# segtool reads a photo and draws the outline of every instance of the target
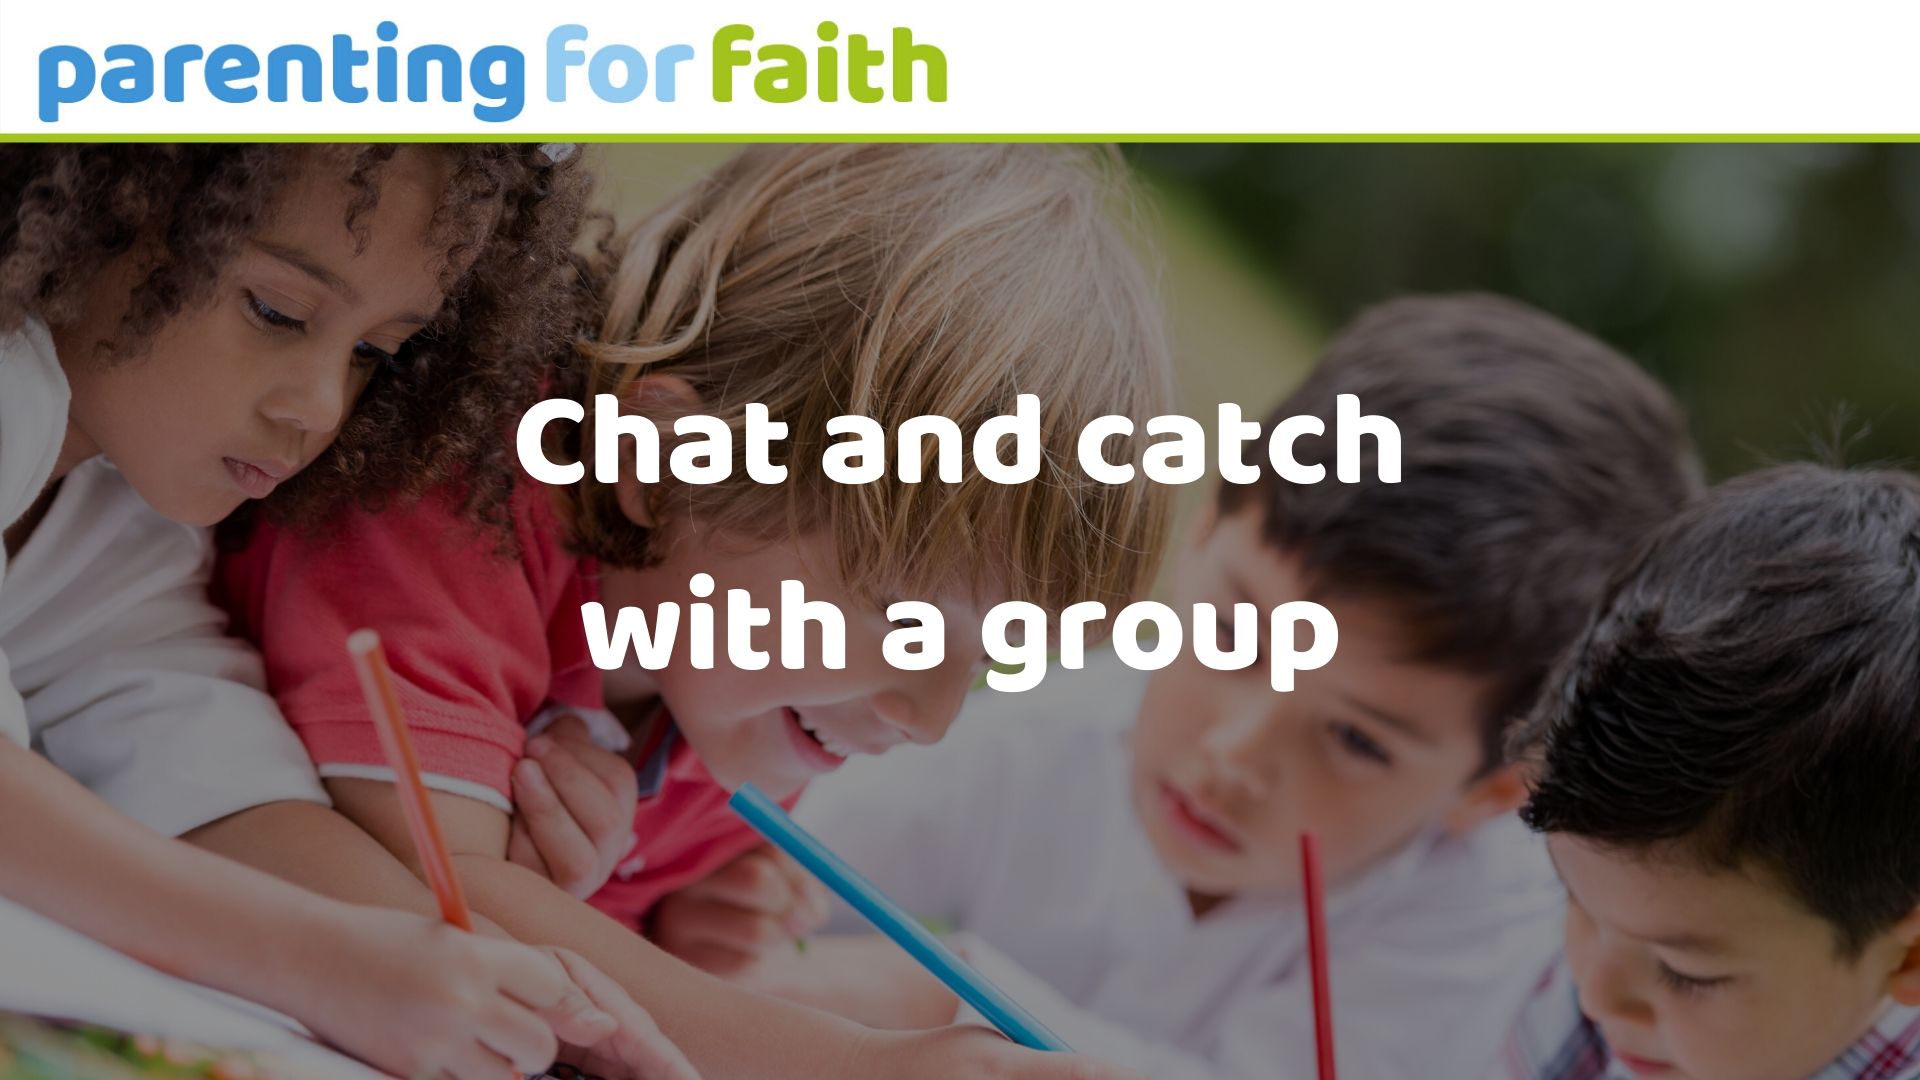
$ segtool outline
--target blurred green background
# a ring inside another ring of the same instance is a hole
[[[1183,407],[1205,413],[1223,399],[1265,409],[1299,374],[1328,334],[1366,304],[1411,291],[1492,290],[1525,299],[1595,333],[1642,362],[1676,392],[1690,412],[1703,456],[1717,478],[1775,458],[1805,456],[1811,439],[1827,437],[1836,408],[1851,408],[1854,461],[1920,459],[1920,147],[1823,145],[1155,145],[1128,148],[1153,206],[1152,236],[1177,351]],[[732,150],[714,145],[600,146],[603,200],[624,217],[641,212]]]

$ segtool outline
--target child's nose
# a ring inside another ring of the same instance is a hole
[[[872,706],[877,717],[911,742],[929,746],[944,738],[973,683],[972,672],[961,665],[943,665],[938,668],[919,674],[920,678],[909,688],[884,691],[872,698]]]
[[[271,420],[294,427],[304,432],[326,432],[335,430],[342,424],[357,392],[358,377],[348,352],[342,361],[320,356],[308,356],[293,360],[298,369],[271,393],[263,404],[262,411]]]
[[[881,721],[910,742],[921,745],[930,745],[941,741],[950,725],[955,710],[944,710],[926,707],[907,694],[895,691],[887,691],[875,696],[872,703],[875,714]]]
[[[1202,751],[1219,778],[1239,789],[1250,798],[1264,798],[1273,787],[1273,742],[1271,726],[1263,716],[1243,712],[1219,718],[1206,729],[1200,743]]]
[[[1582,1011],[1595,1022],[1616,1027],[1648,1024],[1652,1018],[1651,1008],[1639,990],[1639,965],[1628,950],[1590,941],[1575,963],[1575,950],[1569,949],[1568,955],[1575,977]]]

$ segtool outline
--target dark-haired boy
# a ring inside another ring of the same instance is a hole
[[[1370,1078],[1483,1076],[1496,1065],[1501,1037],[1554,947],[1561,895],[1540,847],[1510,815],[1524,791],[1498,752],[1507,719],[1523,709],[1617,562],[1694,492],[1694,466],[1672,401],[1626,359],[1562,323],[1510,301],[1462,296],[1400,301],[1371,310],[1349,328],[1275,415],[1318,414],[1332,430],[1336,395],[1349,393],[1400,428],[1402,481],[1349,484],[1230,486],[1180,556],[1173,605],[1253,603],[1263,611],[1300,597],[1326,603],[1341,627],[1336,657],[1283,695],[1271,691],[1262,662],[1235,674],[1202,668],[1190,651],[1152,676],[1100,659],[1021,695],[982,695],[943,746],[897,750],[882,771],[850,767],[816,785],[801,817],[915,911],[969,931],[972,958],[1076,1048],[1165,1080],[1272,1080],[1313,1075],[1313,1034],[1298,901],[1296,832],[1316,829],[1326,850],[1339,1048],[1344,1074]],[[925,1027],[954,1021],[956,1000],[884,943],[819,941],[798,957],[779,921],[780,875],[764,873],[773,919],[720,918],[723,902],[754,903],[742,890],[668,901],[654,930],[711,958],[718,928],[731,926],[738,950],[774,945],[752,976],[763,985],[882,1026]],[[1334,452],[1331,438],[1298,443],[1303,465]]]
[[[1524,818],[1543,833],[1570,895],[1564,959],[1526,1009],[1509,1045],[1509,1074],[1529,1080],[1912,1080],[1920,1077],[1920,480],[1901,472],[1846,472],[1798,464],[1732,480],[1670,524],[1618,579],[1521,734],[1541,759]]]

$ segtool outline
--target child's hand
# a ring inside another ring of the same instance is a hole
[[[650,1015],[632,1000],[624,989],[580,956],[566,949],[549,950],[563,965],[576,986],[618,1023],[612,1034],[591,1045],[564,1046],[559,1057],[593,1075],[615,1080],[701,1080],[698,1073],[678,1048],[663,1035]]]
[[[963,1026],[877,1039],[863,1047],[860,1059],[846,1076],[884,1078],[908,1076],[920,1080],[1149,1080],[1140,1073],[1075,1055],[1031,1050],[1018,1046],[986,1028]]]
[[[631,848],[638,793],[633,766],[621,756],[594,744],[583,721],[568,715],[528,742],[528,754],[514,768],[512,782],[516,812],[512,821],[507,858],[547,878],[578,900],[597,892]]]
[[[649,936],[662,948],[693,965],[720,976],[738,975],[763,956],[796,952],[796,943],[826,924],[830,900],[825,888],[788,857],[770,847],[761,847],[740,857],[700,882],[662,899],[652,912]]]
[[[510,1072],[538,1073],[553,1061],[560,1041],[589,1046],[619,1037],[632,1018],[609,1013],[577,985],[567,965],[546,951],[465,932],[415,914],[339,904],[312,933],[302,934],[295,962],[281,966],[288,988],[274,998],[324,1039],[389,1072],[404,1076],[449,1076],[465,1080],[499,1080]]]

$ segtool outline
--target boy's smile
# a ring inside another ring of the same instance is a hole
[[[1160,790],[1162,808],[1166,818],[1198,847],[1234,855],[1243,853],[1247,846],[1235,835],[1239,830],[1223,812],[1217,811],[1171,782],[1163,781]]]
[[[854,754],[881,754],[906,740],[896,733],[872,732],[858,736],[840,729],[839,725],[808,710],[784,707],[779,712],[802,760],[824,774],[835,770]]]
[[[772,612],[773,623],[754,628],[762,645],[778,624],[781,580],[803,581],[807,599],[830,601],[845,617],[845,666],[836,670],[821,663],[817,628],[809,630],[808,664],[795,670],[773,662],[756,671],[718,665],[702,669],[688,661],[689,635],[676,636],[674,664],[650,673],[633,664],[605,676],[610,700],[661,699],[690,745],[716,780],[730,788],[749,781],[784,799],[816,777],[836,770],[853,754],[879,754],[906,742],[929,743],[940,740],[980,671],[980,626],[989,601],[970,597],[927,598],[943,611],[947,630],[945,661],[925,671],[898,670],[884,661],[880,644],[895,625],[841,577],[831,537],[822,530],[776,541],[714,535],[692,519],[675,522],[661,561],[645,570],[603,569],[601,592],[607,605],[650,607],[664,601],[687,602],[687,582],[696,573],[712,574],[718,590],[744,589]],[[716,640],[727,634],[727,608],[716,604],[713,618]]]

